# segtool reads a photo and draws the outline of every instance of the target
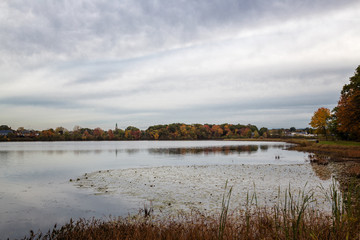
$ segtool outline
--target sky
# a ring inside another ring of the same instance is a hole
[[[71,130],[75,125],[92,128],[114,129],[116,122],[120,128],[134,126],[144,129],[151,125],[172,123],[249,124],[271,128],[307,128],[314,111],[321,107],[334,108],[337,104],[342,86],[347,83],[360,63],[360,0],[202,0],[113,0],[56,0],[1,0],[0,5],[0,125],[8,125],[13,128],[44,129],[62,126]]]

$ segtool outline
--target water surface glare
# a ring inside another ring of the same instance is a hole
[[[101,142],[0,142],[0,238],[15,238],[23,237],[31,229],[45,231],[56,223],[60,224],[67,222],[70,218],[77,219],[81,217],[103,217],[125,215],[132,209],[141,207],[127,198],[116,195],[94,195],[93,190],[80,188],[70,181],[91,172],[115,169],[126,169],[171,166],[189,166],[242,165],[262,165],[266,164],[277,165],[307,164],[307,154],[303,153],[283,150],[289,145],[284,143],[274,142],[211,141],[105,141]]]

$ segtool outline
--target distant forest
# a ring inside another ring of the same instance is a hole
[[[125,129],[121,129],[116,126],[115,129],[104,130],[100,128],[93,129],[76,126],[70,131],[62,127],[58,127],[54,129],[49,129],[40,131],[34,130],[27,130],[23,128],[18,128],[17,130],[13,130],[9,127],[5,125],[0,126],[0,140],[5,141],[33,141],[76,141],[99,140],[201,140],[224,139],[255,138],[265,138],[269,137],[269,130],[264,127],[258,129],[255,125],[227,124],[215,125],[217,124],[196,124],[172,123],[174,124],[150,126],[147,130],[141,130],[135,127],[130,126]]]

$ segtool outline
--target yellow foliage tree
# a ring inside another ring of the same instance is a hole
[[[331,116],[330,112],[331,111],[327,108],[322,107],[315,111],[310,123],[311,127],[315,128],[315,132],[318,134],[324,134],[326,139],[327,139],[327,135],[329,122]]]

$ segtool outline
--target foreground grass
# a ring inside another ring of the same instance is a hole
[[[360,186],[350,186],[346,193],[341,194],[333,183],[332,188],[325,193],[332,206],[330,213],[324,213],[312,208],[311,203],[316,199],[313,199],[313,191],[301,191],[296,194],[287,189],[285,197],[272,207],[257,207],[256,194],[247,197],[245,209],[229,212],[229,203],[232,189],[225,191],[222,203],[222,212],[218,215],[207,216],[199,212],[195,212],[166,219],[151,215],[149,211],[145,211],[145,215],[107,220],[92,219],[88,220],[81,219],[75,222],[71,221],[60,228],[55,227],[44,234],[31,232],[29,236],[23,239],[150,239],[225,239],[341,239],[360,239]]]

